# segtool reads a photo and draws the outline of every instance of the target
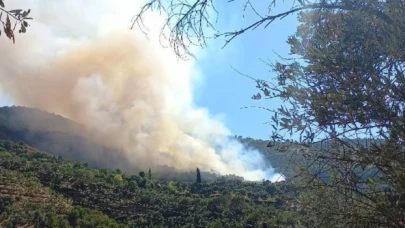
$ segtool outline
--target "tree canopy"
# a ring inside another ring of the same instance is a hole
[[[247,0],[239,1],[231,0],[224,4],[240,4],[243,13],[249,11],[256,15],[257,19],[251,22],[248,26],[240,28],[235,28],[234,31],[221,31],[217,26],[216,21],[221,16],[216,9],[217,5],[222,3],[212,0],[196,0],[188,1],[176,0],[172,1],[152,0],[148,0],[141,8],[134,18],[131,29],[138,28],[145,32],[147,29],[143,21],[145,14],[149,11],[158,11],[164,13],[167,17],[166,23],[162,27],[161,38],[168,39],[173,49],[178,56],[185,58],[189,56],[194,56],[190,48],[192,46],[207,47],[207,40],[222,37],[226,38],[224,47],[235,38],[249,31],[255,30],[260,27],[266,28],[276,21],[300,12],[313,11],[324,11],[324,10],[337,12],[356,11],[360,10],[366,13],[375,15],[384,20],[391,20],[388,16],[377,8],[372,6],[378,4],[382,4],[386,1],[372,0],[297,0],[291,1],[291,7],[289,10],[275,14],[273,12],[282,0],[270,0],[268,6],[268,12],[263,15],[258,13],[259,11],[256,7],[257,1]],[[169,34],[165,33],[165,30],[169,30]]]

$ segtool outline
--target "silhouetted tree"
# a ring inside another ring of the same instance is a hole
[[[197,174],[196,183],[201,183],[201,176],[199,168],[197,168],[196,171]]]
[[[148,175],[148,179],[151,180],[152,180],[152,175],[151,168],[149,168]]]
[[[248,22],[247,25],[241,28],[232,28],[227,31],[220,31],[216,23],[221,16],[217,10],[220,1],[206,0],[193,0],[189,1],[179,0],[166,1],[160,0],[147,0],[134,18],[131,29],[136,27],[146,32],[148,30],[143,22],[144,15],[151,11],[158,11],[163,12],[167,19],[162,28],[160,36],[164,39],[167,39],[175,52],[180,57],[185,58],[190,55],[194,57],[191,46],[207,47],[207,40],[214,38],[226,38],[224,47],[232,41],[236,37],[259,27],[267,28],[275,21],[299,13],[312,10],[313,12],[330,11],[340,12],[349,11],[358,11],[360,6],[362,13],[367,13],[382,19],[388,19],[385,13],[380,10],[378,4],[386,1],[372,0],[305,0],[291,1],[291,8],[277,13],[273,14],[281,0],[274,0],[268,1],[268,12],[264,11],[256,7],[257,3],[249,0],[241,1],[241,17],[248,11],[253,14],[253,21]],[[228,4],[234,4],[240,1],[227,1]],[[398,0],[394,2],[402,2]],[[169,30],[169,34],[165,33]]]

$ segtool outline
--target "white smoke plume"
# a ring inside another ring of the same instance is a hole
[[[5,37],[1,37],[0,46],[3,58],[0,62],[0,74],[1,90],[13,99],[15,104],[39,108],[65,116],[85,125],[94,137],[110,146],[123,150],[128,161],[134,165],[143,168],[164,165],[174,167],[180,170],[193,170],[197,167],[204,171],[214,171],[224,174],[235,174],[249,180],[282,180],[281,175],[274,173],[273,169],[264,163],[262,156],[256,151],[246,151],[240,143],[228,139],[229,131],[218,119],[211,117],[206,109],[196,107],[193,103],[193,87],[200,74],[194,61],[180,62],[169,48],[162,48],[157,35],[165,17],[151,13],[146,18],[147,27],[151,30],[147,39],[141,32],[128,29],[132,18],[143,2],[132,0],[113,1],[109,0],[60,0],[56,1],[44,0],[15,0],[6,2],[7,8],[30,8],[34,19],[26,34],[16,36],[16,44],[7,41]]]

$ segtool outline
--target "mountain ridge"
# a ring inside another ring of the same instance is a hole
[[[113,148],[110,148],[99,143],[86,136],[87,131],[84,126],[62,116],[33,108],[17,106],[10,107],[0,107],[0,140],[9,140],[17,142],[21,141],[37,148],[41,150],[50,152],[56,156],[61,156],[67,159],[74,161],[87,163],[93,167],[98,168],[120,169],[128,172],[135,173],[143,171],[129,163],[122,152]],[[172,167],[166,166],[161,166],[155,169],[155,178],[159,179],[184,180],[190,180],[194,178],[194,170],[186,171],[179,171]],[[212,172],[202,171],[208,180],[216,180],[220,175]],[[228,177],[239,178],[233,175],[228,175]]]

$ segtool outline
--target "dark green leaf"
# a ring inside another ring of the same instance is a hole
[[[26,32],[26,28],[22,23],[21,25],[21,29],[20,29],[22,33],[25,33]]]

